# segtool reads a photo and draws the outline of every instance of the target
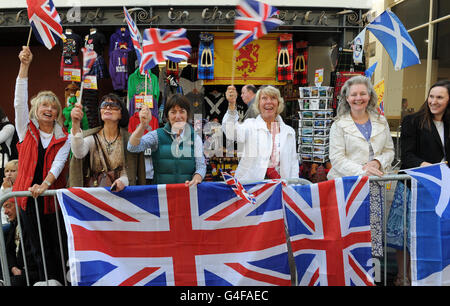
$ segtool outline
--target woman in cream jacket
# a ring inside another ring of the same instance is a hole
[[[340,101],[337,112],[337,117],[330,130],[330,142],[329,155],[332,167],[327,176],[330,179],[347,176],[383,176],[390,169],[394,156],[394,147],[387,120],[376,111],[377,96],[369,79],[363,76],[355,76],[345,82],[339,97]],[[383,256],[382,238],[383,230],[382,223],[384,195],[383,197],[383,187],[377,182],[370,182],[370,219],[372,243],[372,255],[376,257]]]
[[[236,109],[236,104],[237,92],[234,86],[229,86],[227,90],[226,95],[229,105],[228,110],[223,119],[222,124],[222,128],[228,140],[237,140],[238,154],[240,158],[239,164],[236,170],[235,177],[240,180],[257,181],[274,178],[290,179],[291,178],[299,178],[299,163],[296,150],[295,131],[291,127],[286,125],[279,114],[283,111],[284,106],[284,102],[280,94],[279,90],[272,86],[267,86],[259,89],[256,95],[254,105],[252,105],[259,114],[256,118],[251,118],[247,119],[242,123],[238,123],[238,115]]]
[[[327,177],[330,179],[346,176],[372,175],[381,176],[389,170],[394,157],[394,147],[388,123],[384,116],[378,114],[376,107],[377,96],[372,87],[370,80],[363,76],[357,76],[348,80],[341,89],[340,102],[337,113],[337,117],[330,130],[330,141],[329,156],[332,167],[329,172]]]

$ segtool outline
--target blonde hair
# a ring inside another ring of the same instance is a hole
[[[11,160],[5,164],[4,170],[7,171],[5,170],[10,170],[14,167],[18,168],[18,160],[16,159],[12,160]]]
[[[57,116],[56,121],[61,124],[62,124],[62,109],[61,104],[57,96],[51,91],[40,91],[36,96],[32,98],[30,102],[31,104],[31,108],[29,114],[30,118],[38,119],[37,114],[37,110],[42,103],[45,102],[49,102],[57,108]]]
[[[260,98],[263,94],[268,96],[272,98],[276,98],[278,101],[278,106],[276,114],[278,115],[282,113],[284,109],[285,105],[284,104],[284,100],[281,96],[279,89],[273,86],[269,85],[267,86],[262,86],[257,92],[255,98],[255,102],[252,106],[254,109],[258,114],[260,113],[259,106]]]

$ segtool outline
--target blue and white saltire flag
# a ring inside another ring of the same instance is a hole
[[[353,56],[353,60],[355,64],[357,64],[362,63],[363,53],[365,40],[366,28],[364,28],[357,36],[354,40],[353,47],[354,45]]]
[[[365,75],[367,78],[371,78],[374,73],[377,66],[377,63],[379,62],[376,62],[365,71]]]
[[[281,182],[246,185],[247,189],[256,197],[256,204],[250,204],[237,195],[229,186],[221,183],[206,182],[190,188],[182,184],[139,186],[129,186],[119,192],[110,192],[109,188],[74,188],[58,190],[58,199],[61,206],[67,231],[71,281],[73,286],[152,286],[179,285],[183,286],[236,285],[258,286],[265,285],[291,285],[291,280],[281,198]]]
[[[420,64],[420,60],[418,51],[414,43],[403,24],[395,14],[389,10],[386,10],[380,15],[376,17],[374,21],[369,24],[366,28],[373,33],[387,51],[394,65],[395,70],[399,70],[416,64]]]
[[[298,285],[303,286],[374,286],[374,270],[371,249],[369,187],[368,176],[362,177],[351,176],[309,185],[291,185],[283,187],[283,200],[291,245],[297,271]]]
[[[406,173],[413,177],[411,184],[411,265],[412,285],[430,285],[435,286],[450,285],[450,173],[450,169],[445,163],[441,163],[425,167],[422,167],[405,170]]]

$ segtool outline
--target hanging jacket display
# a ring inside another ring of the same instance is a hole
[[[109,77],[108,72],[105,60],[103,56],[103,52],[104,48],[107,43],[105,35],[103,33],[99,32],[95,29],[91,29],[90,34],[86,35],[85,40],[85,48],[89,50],[94,50],[97,54],[97,58],[92,67],[90,71],[90,75],[96,75],[98,79],[103,79]]]
[[[214,89],[206,94],[204,98],[205,104],[204,103],[205,111],[205,118],[209,121],[218,120],[218,122],[222,122],[222,119],[226,112],[228,108],[228,104],[226,99],[224,93],[218,91],[218,90]]]
[[[117,49],[112,51],[110,55],[109,68],[109,72],[114,90],[123,90],[127,89],[128,81],[128,56],[131,50],[124,48],[122,49]]]
[[[83,45],[83,41],[80,35],[77,34],[67,28],[64,34],[66,38],[65,40],[60,40],[60,44],[62,49],[61,61],[60,66],[60,76],[63,77],[64,75],[64,68],[79,69],[80,67],[80,62],[78,57],[80,49]]]
[[[109,45],[109,54],[111,57],[111,53],[115,50],[120,49],[122,49],[124,45],[126,47],[124,48],[129,50],[134,49],[132,42],[132,41],[129,30],[127,26],[124,26],[117,28],[115,32],[111,35]]]
[[[135,106],[135,95],[144,95],[146,90],[145,85],[147,83],[147,95],[153,95],[153,101],[152,116],[158,117],[158,103],[160,91],[159,88],[158,77],[154,73],[150,72],[150,78],[147,76],[141,75],[139,69],[136,69],[134,73],[129,76],[128,81],[128,89],[129,111],[131,117],[136,111]],[[144,81],[147,77],[147,82]]]

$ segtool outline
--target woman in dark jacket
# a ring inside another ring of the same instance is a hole
[[[450,80],[443,80],[437,82],[430,88],[427,99],[418,112],[404,117],[401,127],[401,169],[406,169],[425,166],[446,161],[450,161],[450,105],[449,101],[450,89]],[[398,266],[398,272],[396,280],[393,282],[397,285],[403,285],[403,277],[405,273],[403,268],[405,255],[403,251],[404,247],[403,222],[404,183],[399,181],[396,188],[393,202],[390,209],[387,227],[387,241],[389,246],[397,249],[396,255]],[[409,212],[410,206],[410,191],[407,185],[406,189],[407,199],[407,209]],[[410,243],[409,230],[409,220],[407,219],[406,225],[408,234],[407,239],[407,244],[408,248]],[[407,263],[407,267],[409,267],[409,255],[406,253]]]

